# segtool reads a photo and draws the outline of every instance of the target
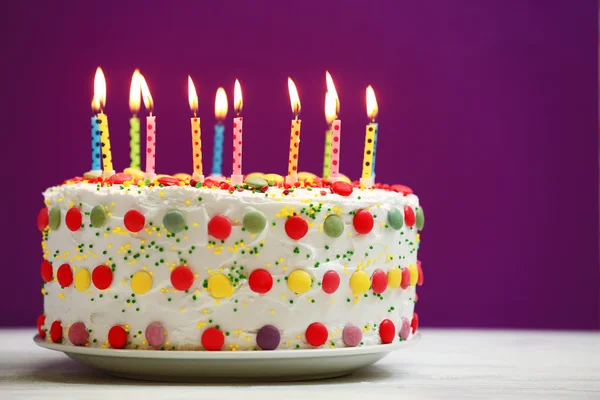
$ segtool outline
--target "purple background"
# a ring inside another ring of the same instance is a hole
[[[300,169],[320,173],[325,127],[323,112],[325,68],[332,72],[340,97],[343,123],[342,170],[353,179],[359,177],[366,112],[364,90],[369,83],[375,88],[380,107],[378,174],[379,181],[408,184],[421,197],[427,216],[420,256],[426,276],[417,307],[423,326],[505,327],[571,329],[599,329],[596,1],[463,1],[173,2],[149,0],[142,3],[116,1],[20,2],[3,11],[2,33],[1,164],[5,195],[2,201],[3,253],[0,325],[33,325],[41,307],[39,268],[41,255],[35,217],[42,205],[42,189],[89,169],[90,107],[94,69],[101,64],[108,79],[107,112],[110,118],[113,159],[118,170],[128,164],[128,89],[132,70],[138,66],[146,76],[156,104],[159,173],[191,172],[191,152],[186,85],[187,73],[193,76],[199,94],[205,149],[212,149],[213,100],[217,86],[226,87],[230,101],[235,77],[243,84],[245,125],[244,170],[285,173],[290,118],[286,78],[292,76],[301,92],[303,124]],[[229,151],[231,122],[227,119],[226,156]],[[205,169],[210,167],[211,152],[206,152]]]

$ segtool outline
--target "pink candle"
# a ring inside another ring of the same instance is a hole
[[[239,81],[236,79],[234,89],[234,108],[236,112],[236,116],[233,120],[233,164],[231,180],[231,184],[236,185],[240,185],[243,183],[242,164],[242,145],[243,119],[240,115],[241,110],[243,105],[241,87]]]
[[[144,104],[149,113],[146,120],[146,164],[145,175],[146,179],[154,180],[156,176],[155,169],[156,147],[156,116],[152,116],[153,108],[153,101],[148,86],[144,77],[140,73],[140,85]]]
[[[326,79],[327,89],[325,105],[327,115],[329,120],[333,120],[331,128],[332,132],[331,149],[331,155],[330,174],[329,179],[334,182],[339,180],[340,153],[341,135],[341,121],[339,118],[339,111],[340,107],[339,100],[333,81],[330,74],[326,71]]]

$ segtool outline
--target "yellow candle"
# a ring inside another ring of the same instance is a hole
[[[103,109],[106,103],[106,81],[102,69],[98,66],[94,80],[94,95],[93,106],[97,112],[98,110],[97,119],[100,130],[100,138],[102,154],[103,170],[103,176],[107,178],[113,175],[115,171],[114,172],[112,161],[108,123],[107,115],[103,113]]]
[[[194,116],[191,119],[192,146],[193,148],[193,173],[192,178],[202,183],[204,180],[202,162],[201,135],[200,118],[197,117],[198,101],[198,97],[192,80],[190,76],[188,76],[188,94],[189,104]]]
[[[361,179],[361,184],[368,188],[372,188],[374,181],[373,172],[373,168],[375,148],[375,143],[378,125],[375,122],[375,118],[378,112],[378,107],[374,92],[371,86],[368,86],[366,92],[367,112],[370,122],[366,127],[362,174]]]
[[[301,122],[298,118],[301,106],[297,90],[295,85],[291,78],[288,78],[288,86],[292,111],[294,113],[295,117],[291,124],[290,141],[288,168],[288,173],[286,179],[286,183],[293,184],[298,181],[298,160],[299,156],[300,134]]]

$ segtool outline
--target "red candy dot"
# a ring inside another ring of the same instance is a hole
[[[108,340],[111,347],[117,349],[121,349],[125,347],[127,343],[127,331],[123,327],[116,325],[111,328],[108,333]]]
[[[418,329],[419,321],[418,314],[415,312],[413,316],[413,318],[411,322],[412,333],[414,334],[417,330]]]
[[[330,270],[324,274],[322,282],[322,288],[325,293],[330,294],[335,293],[338,288],[340,284],[340,279],[339,275],[336,271]]]
[[[41,275],[42,279],[46,282],[50,282],[51,281],[53,277],[53,273],[52,266],[49,261],[45,260],[41,263]]]
[[[61,323],[60,321],[56,321],[52,323],[50,330],[50,336],[52,341],[56,343],[60,342],[62,339],[62,335],[63,335]]]
[[[293,216],[287,220],[285,224],[285,230],[287,234],[291,239],[298,240],[304,237],[308,231],[308,223],[302,218],[298,216]]]
[[[231,223],[228,218],[222,215],[216,215],[209,221],[208,228],[208,233],[212,236],[218,239],[223,240],[227,239],[229,237],[232,228]]]
[[[395,328],[394,324],[391,320],[387,319],[383,320],[385,321],[382,321],[379,327],[379,332],[382,343],[389,344],[387,343],[392,343],[395,337]]]
[[[423,274],[422,265],[421,261],[418,261],[417,259],[418,276],[418,280],[417,282],[418,286],[422,286],[423,284],[424,278]]]
[[[341,181],[336,181],[338,182],[334,182],[331,186],[331,190],[332,192],[341,196],[349,196],[353,191],[353,187],[351,184]]]
[[[179,181],[177,178],[165,176],[166,177],[161,177],[157,179],[157,181],[165,186],[177,186],[179,185]]]
[[[140,231],[144,228],[145,223],[145,219],[144,215],[140,212],[136,210],[129,210],[124,216],[124,224],[127,230],[131,232],[136,233]]]
[[[387,273],[386,273],[382,270],[377,270],[373,273],[372,280],[372,288],[374,292],[380,294],[384,292],[386,290],[388,283]]]
[[[112,271],[108,266],[104,265],[100,265],[95,268],[92,273],[92,281],[95,287],[101,290],[105,290],[111,285],[113,277]]]
[[[401,285],[400,285],[402,289],[406,289],[409,287],[410,283],[410,270],[407,268],[402,268],[402,274]]]
[[[414,211],[410,206],[406,205],[404,208],[405,224],[409,227],[411,227],[415,225],[416,219]]]
[[[57,273],[57,280],[61,287],[67,287],[71,285],[73,281],[73,273],[71,267],[67,264],[63,264],[58,268]]]
[[[309,325],[305,333],[306,339],[312,346],[317,347],[321,346],[327,341],[328,337],[328,332],[326,327],[320,323],[316,322]]]
[[[45,207],[39,211],[37,218],[37,226],[40,231],[43,231],[48,226],[49,218],[48,213],[48,209],[49,208]]]
[[[46,333],[42,328],[45,322],[45,316],[43,315],[39,315],[37,319],[37,326],[38,332],[41,338],[45,338],[46,337]]]
[[[171,283],[175,289],[182,291],[188,290],[192,285],[194,281],[194,276],[192,272],[188,267],[184,266],[177,266],[171,273]]]
[[[355,215],[353,219],[353,224],[356,231],[360,234],[368,234],[372,229],[374,225],[374,221],[373,217],[369,211],[365,210],[359,210]]]
[[[262,294],[269,292],[272,287],[273,283],[273,279],[270,273],[263,269],[257,269],[252,272],[249,277],[249,285],[252,291]]]
[[[117,173],[108,178],[108,181],[114,184],[121,184],[127,181],[131,181],[133,179],[132,175],[125,173]]]
[[[77,208],[76,207],[72,207],[67,211],[65,219],[66,224],[69,230],[74,231],[76,231],[80,229],[82,221],[82,215],[81,211]]]
[[[205,330],[202,335],[201,340],[202,345],[206,350],[211,351],[219,351],[224,343],[224,336],[222,332],[216,328],[212,327]]]
[[[395,184],[391,186],[391,190],[395,192],[403,193],[404,195],[408,195],[413,193],[413,191],[410,187],[403,185],[397,184]]]

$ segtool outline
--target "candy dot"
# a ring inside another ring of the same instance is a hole
[[[91,283],[91,274],[87,268],[78,268],[74,276],[74,285],[77,291],[82,292],[88,289]]]
[[[367,273],[361,270],[359,271],[355,271],[352,275],[350,279],[350,286],[354,293],[359,295],[366,293],[369,289],[371,284],[370,279]]]
[[[57,343],[61,341],[63,335],[61,323],[60,321],[54,321],[51,326],[50,330],[50,334],[51,340],[55,343]]]
[[[178,290],[183,291],[188,290],[192,285],[194,281],[194,276],[192,272],[188,267],[184,266],[177,266],[171,273],[170,279],[173,287]]]
[[[57,273],[57,280],[61,287],[67,287],[71,285],[73,281],[73,273],[71,267],[67,264],[63,264],[58,268]]]
[[[233,292],[233,287],[228,277],[222,274],[216,274],[211,276],[208,280],[208,290],[212,297],[216,298],[220,298],[229,297]]]
[[[117,173],[108,178],[108,181],[114,184],[121,184],[127,181],[131,181],[133,178],[131,174],[125,173]]]
[[[301,294],[306,292],[310,290],[312,284],[312,280],[310,275],[306,271],[300,270],[295,270],[288,276],[287,285],[290,290],[297,294]]]
[[[145,219],[144,215],[140,212],[136,210],[129,210],[124,216],[124,224],[127,230],[131,232],[136,233],[140,231],[144,228],[145,224]]]
[[[275,350],[278,346],[280,342],[280,333],[278,329],[271,325],[264,325],[258,332],[256,338],[256,342],[259,347],[263,350]]]
[[[360,328],[354,325],[350,324],[345,326],[342,332],[342,338],[345,344],[349,347],[355,347],[359,345],[362,339],[362,332]]]
[[[389,211],[389,212],[387,217],[389,226],[391,227],[395,230],[399,230],[402,228],[404,221],[404,217],[402,213],[399,209],[395,208],[394,208]]]
[[[322,324],[317,322],[313,322],[315,323],[310,324],[306,330],[305,335],[306,339],[312,346],[317,347],[321,346],[327,341],[328,337],[328,333],[327,328]]]
[[[418,277],[417,284],[418,286],[422,286],[424,281],[423,271],[422,269],[422,265],[421,261],[417,260]]]
[[[148,272],[144,271],[137,271],[131,279],[130,285],[132,289],[135,294],[142,295],[148,292],[152,287],[152,277]]]
[[[258,177],[250,177],[245,180],[245,182],[248,186],[252,188],[259,189],[268,185],[268,183],[265,179]]]
[[[408,266],[409,274],[409,284],[410,286],[414,286],[417,284],[418,280],[418,269],[416,265],[415,264],[411,264]]]
[[[412,333],[414,334],[417,330],[418,329],[419,321],[418,314],[415,312],[413,316],[413,318],[411,322]]]
[[[61,220],[61,212],[59,208],[53,208],[49,210],[49,225],[50,229],[55,230],[59,228]]]
[[[325,273],[323,277],[322,284],[321,283],[322,288],[325,293],[330,294],[336,292],[339,287],[340,283],[340,276],[336,271],[330,270]]]
[[[386,344],[391,343],[394,339],[396,335],[394,323],[388,319],[384,319],[379,326],[379,333],[382,343]]]
[[[44,206],[39,212],[37,216],[37,226],[40,231],[43,231],[48,226],[49,222],[49,215],[48,208]]]
[[[168,231],[172,233],[178,233],[184,230],[186,225],[185,218],[180,211],[171,211],[166,213],[163,219],[163,224]]]
[[[399,287],[402,280],[402,273],[401,269],[396,267],[392,267],[387,273],[388,285],[391,289],[395,289]]]
[[[409,287],[410,283],[410,270],[407,268],[402,268],[402,276],[401,285],[400,285],[402,289],[406,289]]]
[[[165,334],[165,330],[162,324],[158,322],[151,322],[147,327],[145,331],[145,337],[149,345],[154,347],[158,347],[163,345],[165,340],[166,335]]]
[[[408,227],[412,227],[415,223],[416,219],[413,208],[407,205],[404,208],[404,210],[405,222]]]
[[[346,197],[351,195],[353,191],[353,186],[350,184],[346,182],[342,181],[336,181],[338,182],[334,182],[331,186],[331,189],[332,193],[338,194],[338,195]]]
[[[84,323],[82,322],[74,322],[68,329],[68,333],[67,335],[69,340],[73,345],[77,346],[81,346],[87,343],[89,337],[89,333]]]
[[[208,233],[212,236],[218,239],[223,240],[228,238],[232,230],[231,223],[228,218],[222,215],[216,215],[209,221],[208,228]]]
[[[252,272],[249,277],[249,285],[251,290],[257,293],[264,294],[270,291],[272,287],[273,283],[273,279],[270,273],[263,269],[257,269]]]
[[[98,228],[102,227],[104,224],[107,218],[107,214],[103,205],[97,205],[92,208],[92,209],[90,213],[90,221],[93,227]]]
[[[329,215],[325,220],[323,224],[323,229],[327,236],[334,238],[340,237],[343,233],[344,229],[344,225],[341,218],[337,215]]]
[[[417,209],[416,216],[416,226],[418,230],[422,230],[424,226],[425,221],[424,212],[422,207],[420,207]]]
[[[243,225],[245,229],[251,233],[258,233],[262,232],[266,225],[266,217],[262,212],[258,211],[248,211],[244,216],[243,221]]]
[[[43,329],[43,328],[45,321],[45,316],[43,315],[39,315],[37,319],[37,327],[38,333],[41,338],[45,338],[46,337],[46,333]]]
[[[94,285],[97,289],[103,290],[107,289],[111,285],[113,277],[112,271],[108,266],[104,265],[100,265],[95,268],[92,273],[92,281]]]
[[[41,275],[42,279],[46,282],[50,282],[52,280],[53,276],[53,271],[52,266],[50,262],[46,260],[43,260],[41,264]]]
[[[225,339],[223,334],[218,328],[210,327],[203,332],[201,339],[202,346],[209,351],[219,351],[222,347],[224,343]]]
[[[388,285],[388,278],[386,273],[382,270],[377,270],[373,273],[372,278],[372,288],[374,292],[379,294],[383,293],[386,289]]]
[[[117,349],[121,349],[125,347],[127,343],[127,332],[122,326],[116,325],[111,328],[108,333],[108,340],[111,347]]]
[[[403,340],[407,340],[410,334],[410,330],[411,330],[410,324],[407,318],[406,317],[402,317],[401,322],[401,328],[399,334],[399,335]]]
[[[308,225],[306,221],[302,218],[298,216],[293,216],[286,220],[285,226],[285,230],[287,234],[290,238],[294,240],[298,240],[304,237],[308,231]]]
[[[82,221],[82,216],[81,212],[78,208],[74,207],[72,207],[67,211],[65,219],[66,224],[69,230],[74,231],[76,231],[80,229]]]
[[[372,229],[374,225],[374,221],[373,217],[369,211],[362,209],[357,212],[354,216],[353,221],[353,225],[356,231],[360,234],[368,234]]]

